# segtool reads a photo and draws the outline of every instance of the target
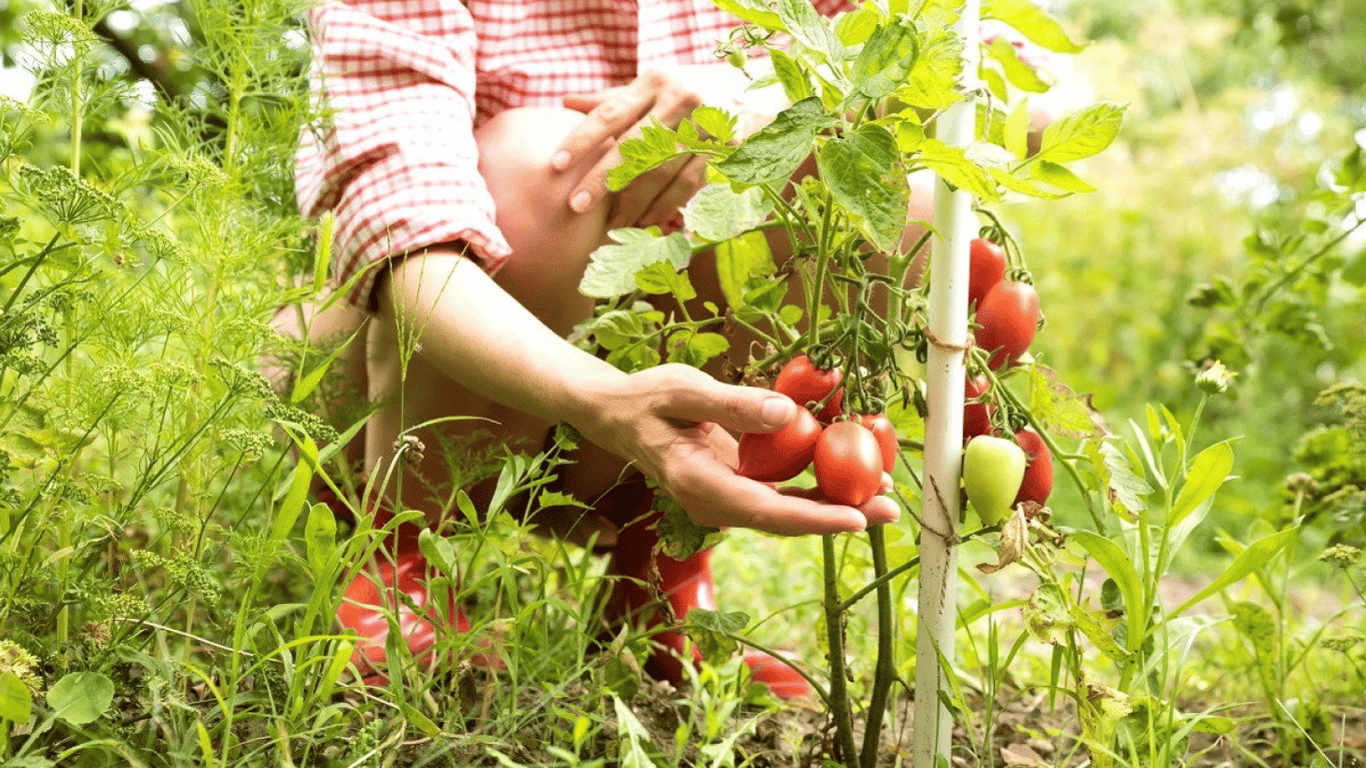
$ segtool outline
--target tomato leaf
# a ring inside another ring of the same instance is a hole
[[[666,261],[658,261],[642,267],[635,275],[635,284],[647,294],[658,295],[666,294],[674,296],[680,303],[690,301],[698,296],[686,272],[681,272]]]
[[[833,63],[845,59],[846,51],[832,30],[829,21],[819,13],[808,0],[778,0],[776,7],[777,13],[787,31],[794,41],[807,48],[818,57]]]
[[[781,31],[784,23],[777,13],[773,12],[763,0],[712,0],[714,5],[732,15],[770,30]]]
[[[651,123],[643,126],[640,135],[621,142],[618,146],[621,162],[609,170],[607,176],[608,189],[619,192],[638,176],[682,154],[678,147],[678,137],[676,132],[653,119]]]
[[[1075,193],[1085,193],[1095,191],[1094,187],[1074,174],[1071,170],[1057,163],[1046,161],[1041,161],[1030,165],[1031,173],[1034,178],[1044,183],[1065,191]]]
[[[1004,146],[1019,159],[1027,156],[1028,148],[1028,134],[1030,125],[1029,118],[1028,99],[1022,99],[1008,115],[1004,128]]]
[[[1125,107],[1114,103],[1102,102],[1053,123],[1044,130],[1039,153],[1035,157],[1035,161],[1061,163],[1093,156],[1108,147],[1117,135],[1122,123]]]
[[[783,88],[789,102],[794,104],[811,97],[813,93],[809,78],[801,64],[781,49],[774,48],[770,50],[770,57],[774,70],[774,74]]]
[[[645,266],[658,262],[664,262],[672,266],[675,271],[686,267],[691,258],[691,249],[686,238],[678,232],[662,237],[649,230],[634,228],[624,228],[610,231],[609,236],[618,245],[603,245],[593,252],[579,287],[580,293],[595,298],[614,298],[633,292],[637,287],[635,276]]]
[[[1296,528],[1288,528],[1277,533],[1267,536],[1248,546],[1220,576],[1169,614],[1171,616],[1178,616],[1189,608],[1250,574],[1263,566],[1287,546],[1297,533]]]
[[[714,250],[719,283],[724,296],[733,311],[743,307],[751,278],[772,276],[776,271],[776,266],[772,258],[767,239],[762,232],[751,231],[719,243]]]
[[[728,340],[719,334],[708,332],[697,332],[686,329],[671,334],[667,342],[668,354],[668,361],[682,363],[699,369],[712,359],[726,352],[730,345]]]
[[[1000,200],[1000,195],[990,174],[967,159],[962,149],[948,145],[936,139],[927,138],[921,146],[917,159],[921,163],[932,170],[950,184],[976,197],[989,201]]]
[[[900,162],[895,139],[886,128],[875,124],[865,124],[856,131],[826,143],[816,156],[821,177],[837,203],[855,216],[860,228],[873,244],[884,252],[893,250],[899,242],[905,221],[909,190]]]
[[[721,612],[699,608],[695,608],[687,612],[685,629],[689,637],[692,638],[705,658],[713,664],[720,664],[737,652],[739,644],[732,636],[741,632],[749,625],[750,617],[742,612]]]
[[[711,184],[699,190],[682,210],[687,228],[705,240],[718,243],[738,236],[754,228],[767,219],[773,210],[773,202],[764,196],[763,191],[756,187],[748,187],[737,193],[732,190],[729,184]]]
[[[794,104],[777,115],[772,122],[751,136],[730,155],[715,165],[716,169],[730,180],[744,184],[752,185],[787,179],[810,154],[816,134],[822,129],[836,124],[835,118],[828,114],[818,98],[810,97]]]
[[[983,5],[982,12],[983,18],[995,18],[1015,28],[1033,42],[1050,50],[1065,53],[1078,53],[1085,47],[1072,41],[1058,22],[1030,0],[989,0]]]
[[[691,113],[691,120],[699,128],[704,131],[717,143],[726,144],[733,140],[736,123],[736,117],[721,109],[710,106],[700,106]]]
[[[845,105],[846,110],[855,110],[870,101],[875,101],[886,97],[904,83],[919,54],[919,45],[917,31],[913,22],[907,18],[902,18],[877,28],[864,44],[852,67],[851,78],[853,86],[846,96]]]
[[[1020,59],[1014,46],[1004,36],[995,38],[987,48],[988,55],[999,64],[1003,73],[1010,83],[1024,91],[1041,93],[1049,90],[1049,84],[1042,80],[1034,68]]]
[[[962,70],[962,45],[958,38],[944,31],[933,31],[921,36],[922,46],[904,84],[895,91],[896,99],[910,106],[931,111],[939,111],[959,101],[962,97],[954,86]],[[922,11],[921,29],[935,29],[934,24],[924,21]]]
[[[712,548],[724,538],[724,534],[719,528],[697,525],[673,499],[656,490],[654,508],[662,513],[657,525],[661,551],[666,555],[676,560],[682,561],[703,550]]]
[[[1072,604],[1071,614],[1076,626],[1099,651],[1112,660],[1121,664],[1127,661],[1130,655],[1115,639],[1115,628],[1119,623],[1117,619],[1107,617],[1104,611],[1092,611],[1079,604]]]

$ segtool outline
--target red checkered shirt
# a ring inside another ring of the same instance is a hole
[[[375,266],[394,255],[437,244],[464,241],[486,270],[494,272],[513,254],[495,223],[494,204],[479,173],[474,129],[499,111],[524,105],[558,105],[566,94],[594,92],[631,82],[637,75],[652,68],[715,62],[715,48],[739,21],[702,0],[367,0],[344,4],[332,2],[312,10],[309,17],[313,51],[312,82],[326,117],[303,131],[297,156],[296,189],[302,213],[312,217],[333,210],[335,221],[331,270],[334,281],[345,284],[360,270],[366,271],[349,297],[360,306],[369,306]],[[812,0],[819,11],[829,14],[848,7],[846,0]]]

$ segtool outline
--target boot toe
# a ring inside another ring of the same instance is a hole
[[[752,681],[767,685],[773,695],[779,699],[786,701],[791,701],[811,698],[812,690],[808,682],[790,666],[781,660],[769,654],[756,651],[749,651],[744,654],[743,661],[749,667]]]

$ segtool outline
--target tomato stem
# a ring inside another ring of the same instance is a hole
[[[838,575],[838,563],[833,534],[822,535],[825,598],[824,609],[831,676],[829,706],[831,717],[835,723],[839,750],[847,764],[851,764],[859,755],[854,738],[847,688],[847,670],[843,642],[843,620],[844,612],[839,598]]]
[[[882,727],[889,694],[896,677],[894,643],[895,623],[893,619],[891,588],[888,581],[881,578],[888,573],[887,552],[883,525],[874,525],[867,529],[873,561],[877,596],[878,640],[873,685],[870,698],[861,756],[862,768],[876,768]]]

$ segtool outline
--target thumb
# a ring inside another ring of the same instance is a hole
[[[698,371],[696,376],[684,376],[676,379],[661,410],[661,415],[690,422],[713,422],[738,432],[774,432],[786,426],[796,414],[797,404],[784,395],[761,388],[724,384]]]

